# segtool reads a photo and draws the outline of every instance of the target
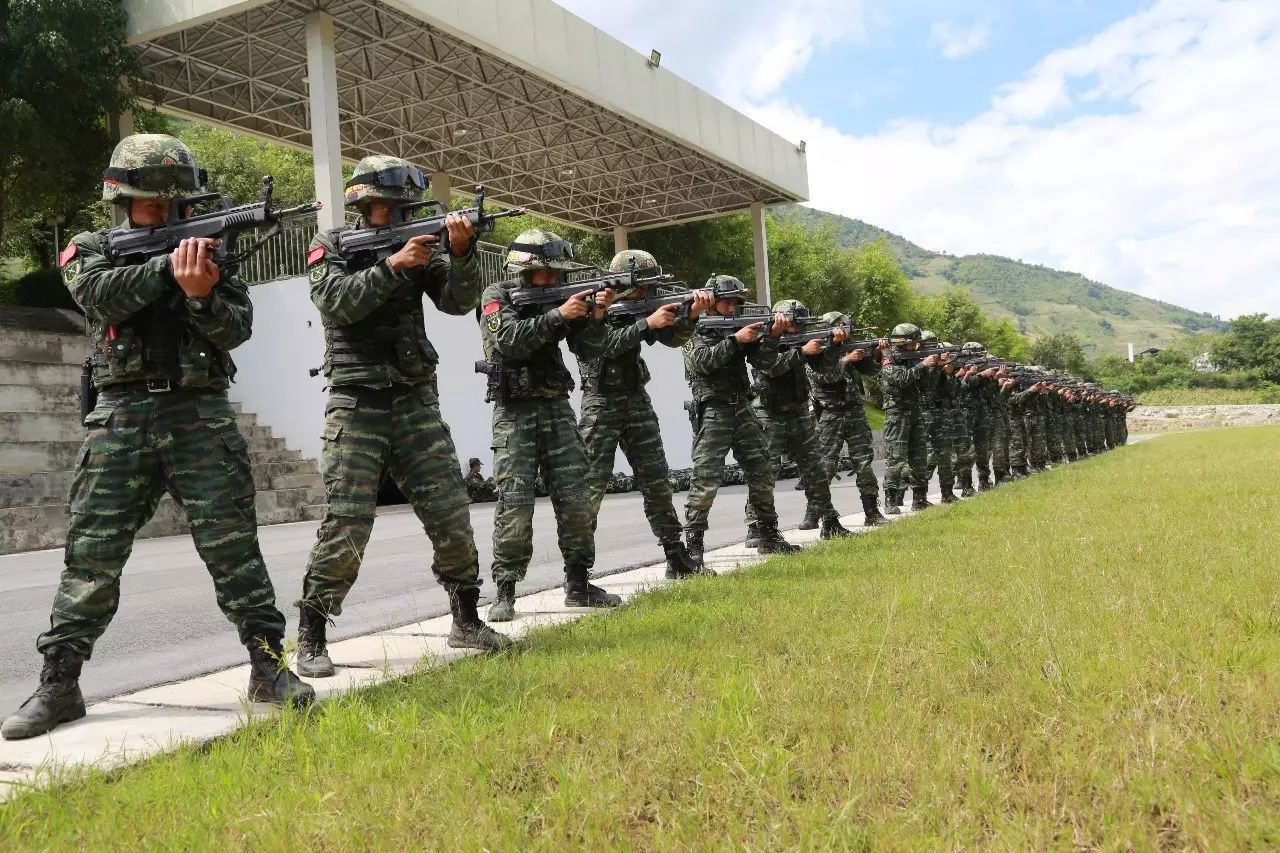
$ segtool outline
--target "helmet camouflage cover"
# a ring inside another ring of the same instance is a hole
[[[919,340],[923,342],[935,342],[939,340],[937,334],[929,330],[924,330],[920,332]]]
[[[734,276],[714,274],[706,282],[705,289],[710,290],[715,300],[728,299],[734,299],[741,302],[746,302],[747,286]]]
[[[778,301],[773,305],[772,310],[775,314],[780,313],[787,315],[792,320],[799,320],[808,318],[810,316],[808,308],[801,301],[794,299],[784,299]]]
[[[572,244],[552,232],[543,229],[535,228],[524,231],[510,244],[506,260],[506,273],[515,276],[538,269],[569,270],[578,268],[573,259]]]
[[[966,353],[981,352],[985,350],[984,344],[973,341],[967,341],[962,346],[962,351]]]
[[[428,182],[422,171],[404,159],[387,155],[371,155],[363,158],[357,163],[351,179],[347,180],[344,198],[347,207],[357,207],[364,202],[378,199],[405,202],[421,201]]]
[[[133,134],[122,139],[114,149],[103,178],[103,199],[118,204],[126,203],[130,198],[172,199],[188,195],[203,189],[206,182],[204,170],[199,169],[189,148],[175,137],[165,134]]]
[[[890,339],[896,346],[911,341],[921,341],[921,330],[913,324],[909,323],[900,323],[893,328],[890,334]]]
[[[633,268],[633,261],[637,287],[618,292],[618,296],[622,298],[630,298],[635,296],[644,280],[662,275],[662,270],[655,257],[649,252],[642,250],[625,250],[616,254],[610,263],[608,269],[612,273],[625,273]]]
[[[822,320],[829,325],[835,324],[843,320],[847,316],[840,311],[830,311],[825,313],[821,317]]]

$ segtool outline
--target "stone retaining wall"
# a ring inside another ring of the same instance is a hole
[[[1129,414],[1129,427],[1131,432],[1155,432],[1217,427],[1280,424],[1280,404],[1251,404],[1243,405],[1157,406],[1141,406]]]

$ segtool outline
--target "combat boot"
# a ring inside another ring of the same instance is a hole
[[[665,578],[674,580],[704,573],[697,562],[693,560],[690,553],[685,544],[678,540],[662,543],[666,558],[667,568],[665,572]]]
[[[744,543],[745,547],[752,548],[758,548],[760,543],[760,532],[758,524],[752,523],[747,525],[747,537]]]
[[[784,539],[776,527],[759,526],[759,544],[757,548],[759,554],[787,554],[799,552],[801,548]]]
[[[298,642],[297,670],[300,675],[310,678],[327,678],[335,675],[335,668],[327,650],[327,626],[326,617],[305,604],[300,606]]]
[[[880,513],[877,503],[877,495],[872,494],[861,496],[862,503],[864,510],[864,526],[875,526],[887,523],[887,519]]]
[[[447,639],[447,645],[452,648],[467,648],[485,651],[499,651],[513,645],[509,638],[491,628],[479,618],[477,607],[479,588],[475,587],[454,589],[449,596],[452,615],[452,627]]]
[[[253,702],[265,702],[279,706],[288,705],[304,708],[315,700],[314,688],[297,677],[287,666],[283,654],[281,640],[277,638],[254,637],[247,645],[251,666],[247,697]]]
[[[928,501],[926,495],[928,491],[924,488],[913,488],[912,491],[913,498],[912,503],[912,510],[922,510],[934,506],[932,502]]]
[[[810,530],[817,529],[819,525],[819,521],[816,510],[810,502],[806,506],[806,511],[804,516],[797,528],[801,530]]]
[[[705,567],[704,552],[704,540],[705,532],[701,530],[691,530],[686,533],[685,543],[687,551],[691,561],[695,563],[703,573],[714,573]]]
[[[87,712],[78,682],[84,658],[67,647],[55,647],[44,654],[44,664],[37,689],[0,727],[0,735],[6,740],[18,740],[45,734],[61,724],[83,718]]]
[[[897,505],[900,509],[904,504],[906,489],[902,488],[896,490],[895,495],[896,507]]]
[[[968,471],[959,475],[958,485],[961,489],[960,493],[961,497],[971,497],[976,495],[973,485],[972,471]]]
[[[1026,479],[1029,475],[1028,469],[1022,466],[1012,467],[1009,476],[1009,480],[1019,480]]]
[[[837,515],[832,514],[821,519],[820,528],[820,538],[825,540],[848,537],[854,535],[847,528],[843,527]]]
[[[940,486],[941,500],[942,504],[948,504],[957,502],[961,499],[955,495],[951,484],[944,484]]]
[[[980,472],[979,476],[978,491],[983,492],[989,491],[993,488],[990,476],[985,472]]]
[[[885,506],[884,513],[887,515],[899,515],[901,512],[898,505],[897,498],[897,490],[891,489],[885,489]]]
[[[489,610],[488,617],[488,622],[508,622],[513,620],[515,615],[515,582],[511,581],[497,582],[497,591],[494,601]]]
[[[590,583],[587,570],[580,570],[566,571],[565,592],[565,607],[610,608],[619,606],[622,602],[622,598]]]

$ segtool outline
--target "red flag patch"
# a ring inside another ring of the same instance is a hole
[[[324,258],[326,254],[326,249],[322,246],[315,247],[308,252],[306,257],[307,265],[309,266]]]
[[[887,367],[892,364],[892,360],[888,357],[882,358],[882,367]]]
[[[484,317],[488,317],[499,312],[501,307],[499,302],[497,300],[493,300],[483,306],[482,312]]]
[[[67,246],[59,255],[59,266],[64,267],[75,257],[78,251],[78,245],[71,241]]]

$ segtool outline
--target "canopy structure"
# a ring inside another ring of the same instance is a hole
[[[627,232],[745,210],[752,210],[757,232],[757,267],[767,295],[763,208],[769,204],[803,201],[808,192],[804,146],[789,142],[547,0],[126,0],[131,38],[161,108],[314,151],[318,194],[333,216],[341,209],[341,164],[375,152],[405,157],[430,173],[438,195],[483,184],[489,197],[575,226],[615,234],[615,244],[625,246]]]

